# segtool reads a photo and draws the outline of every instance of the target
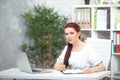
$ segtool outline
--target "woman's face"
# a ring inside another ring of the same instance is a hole
[[[65,37],[68,43],[69,42],[71,44],[73,44],[79,40],[80,32],[76,32],[74,28],[73,28],[67,27],[69,28],[65,28],[64,33],[65,33]]]

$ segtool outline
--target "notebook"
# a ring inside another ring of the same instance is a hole
[[[33,73],[49,73],[53,71],[49,69],[37,68],[32,68],[30,62],[26,53],[24,52],[19,52],[21,53],[16,53],[16,62],[19,69],[24,72]]]
[[[79,69],[68,69],[62,72],[65,74],[82,74],[83,72],[83,70]]]

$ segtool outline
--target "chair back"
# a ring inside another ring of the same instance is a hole
[[[86,42],[86,43],[90,45],[95,49],[97,53],[95,53],[99,55],[97,56],[100,56],[103,60],[103,62],[105,65],[107,71],[110,63],[111,55],[111,40],[107,39],[100,39],[88,38]]]

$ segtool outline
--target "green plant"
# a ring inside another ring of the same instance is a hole
[[[25,22],[27,26],[26,34],[30,41],[29,40],[29,44],[25,43],[23,43],[22,47],[21,45],[22,50],[27,53],[29,57],[31,62],[37,65],[42,64],[43,64],[44,68],[46,68],[51,67],[53,63],[57,57],[58,54],[57,53],[62,49],[65,44],[64,34],[63,29],[63,27],[66,23],[68,19],[64,16],[60,16],[57,12],[54,11],[54,8],[49,8],[45,6],[41,6],[37,5],[38,6],[33,6],[35,7],[31,10],[27,12],[22,15],[25,20]]]

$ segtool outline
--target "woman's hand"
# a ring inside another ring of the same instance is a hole
[[[65,65],[59,60],[55,63],[54,68],[55,69],[61,71],[65,71]]]
[[[86,68],[85,70],[84,68],[83,74],[87,74],[94,73],[95,72],[93,68]]]
[[[84,69],[83,73],[86,74],[97,72],[104,71],[105,69],[105,67],[102,61],[101,63],[100,63],[94,67],[90,68],[88,68]]]

